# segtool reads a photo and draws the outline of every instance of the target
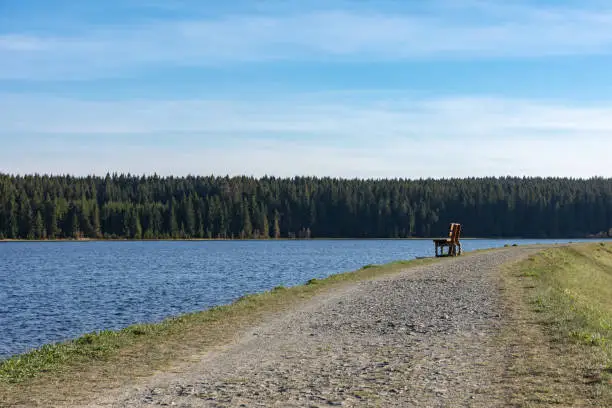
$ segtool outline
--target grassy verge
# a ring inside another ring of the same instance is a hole
[[[612,406],[612,244],[597,243],[566,246],[545,250],[510,268],[505,287],[512,311],[513,321],[505,335],[505,343],[510,345],[508,351],[509,359],[508,374],[513,390],[512,404],[520,406],[535,406],[553,404],[568,406]]]
[[[214,307],[204,311],[167,319],[161,323],[135,325],[119,331],[106,331],[91,333],[69,342],[44,346],[31,352],[13,357],[0,363],[0,405],[54,406],[63,402],[83,400],[89,393],[104,391],[162,369],[167,369],[189,360],[190,356],[204,353],[232,341],[241,331],[262,321],[266,316],[287,310],[327,290],[335,289],[352,282],[371,279],[408,268],[431,263],[433,258],[391,263],[386,265],[368,265],[357,271],[338,274],[320,280],[312,279],[304,285],[287,288],[281,286],[263,293],[246,295],[229,305]]]

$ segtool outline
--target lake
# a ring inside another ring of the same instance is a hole
[[[106,329],[119,329],[134,323],[159,321],[167,317],[232,302],[244,294],[264,291],[279,285],[291,286],[304,283],[311,278],[321,278],[337,273],[358,269],[367,264],[378,264],[421,256],[432,256],[434,252],[432,240],[314,240],[310,241],[172,241],[138,242],[0,242],[0,358],[27,351],[45,344],[74,338],[88,332]],[[506,244],[555,243],[568,242],[563,240],[463,240],[464,250],[500,247]]]

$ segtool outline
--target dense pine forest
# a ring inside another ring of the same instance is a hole
[[[465,235],[475,237],[583,237],[594,233],[607,234],[612,224],[612,179],[520,178],[482,178],[429,180],[368,180],[302,177],[295,178],[203,177],[173,177],[118,175],[102,177],[42,176],[16,176],[0,174],[0,239],[30,239],[119,238],[140,239],[169,238],[393,238],[445,236],[450,221],[463,222]]]

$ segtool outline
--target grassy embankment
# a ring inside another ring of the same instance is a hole
[[[510,357],[507,373],[507,380],[512,391],[511,404],[519,406],[530,406],[556,404],[564,406],[612,406],[612,244],[597,243],[574,245],[547,249],[510,268],[506,278],[506,295],[513,320],[505,334],[504,343]]]
[[[288,288],[278,287],[268,292],[243,296],[234,303],[172,318],[156,324],[138,324],[119,331],[105,331],[88,334],[69,342],[44,346],[39,349],[11,358],[0,363],[0,406],[21,404],[47,406],[66,401],[79,401],[94,392],[102,392],[120,384],[151,374],[156,370],[169,369],[189,360],[191,356],[210,351],[231,341],[243,330],[262,321],[268,316],[290,309],[324,291],[336,289],[352,282],[371,279],[408,268],[431,263],[433,258],[398,262],[385,265],[368,265],[357,271],[333,275],[325,279],[312,279],[307,284]]]

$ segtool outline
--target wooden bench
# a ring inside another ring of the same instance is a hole
[[[435,239],[433,240],[435,248],[436,257],[445,256],[456,256],[461,255],[462,251],[461,243],[459,239],[461,234],[462,227],[461,224],[455,223],[450,223],[449,238],[439,239]],[[446,254],[444,254],[444,247],[448,247],[448,250]]]

